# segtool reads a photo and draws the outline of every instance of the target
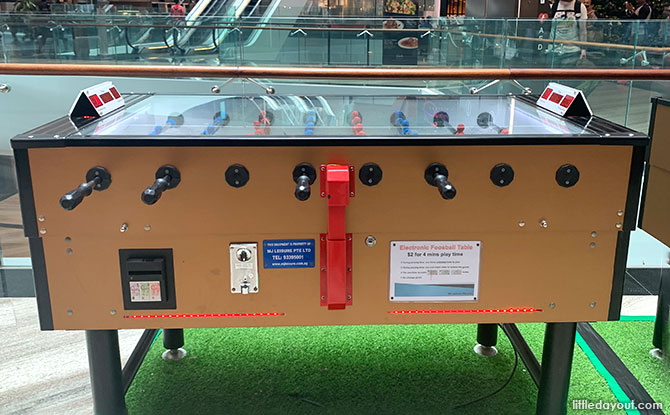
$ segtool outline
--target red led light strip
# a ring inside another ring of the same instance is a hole
[[[277,313],[272,312],[268,313],[229,313],[207,314],[163,314],[141,315],[124,315],[123,318],[138,319],[155,319],[178,318],[213,318],[236,317],[273,317],[286,315],[283,313]]]
[[[493,309],[482,309],[460,310],[397,310],[389,311],[390,314],[456,314],[489,313],[527,313],[542,312],[542,309],[537,309],[530,307],[526,307],[522,308]]]

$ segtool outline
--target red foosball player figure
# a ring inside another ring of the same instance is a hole
[[[357,135],[366,135],[365,131],[363,129],[362,118],[361,114],[357,110],[353,110],[351,114],[351,119],[350,124],[352,127],[352,131]]]
[[[464,124],[460,123],[462,124],[458,124],[457,127],[455,134],[456,135],[464,135],[464,131],[465,127]]]

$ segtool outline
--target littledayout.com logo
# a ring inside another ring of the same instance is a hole
[[[577,410],[598,410],[602,411],[631,410],[646,410],[655,409],[662,410],[662,403],[654,402],[637,402],[633,400],[629,402],[609,402],[601,400],[597,401],[581,400],[572,400],[572,409]]]

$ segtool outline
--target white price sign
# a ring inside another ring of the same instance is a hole
[[[390,301],[397,302],[447,302],[476,301],[478,296],[479,272],[481,241],[392,241],[390,249]]]

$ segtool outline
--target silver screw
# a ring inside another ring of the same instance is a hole
[[[150,224],[146,224],[144,227],[145,232],[146,231],[150,231],[151,229],[151,228]]]
[[[620,223],[616,223],[616,225],[615,225],[617,229],[621,229],[622,227],[622,223],[618,222]]]
[[[350,192],[350,197],[354,197],[354,192]]]
[[[589,246],[591,247],[589,248],[594,248],[596,247],[596,243],[592,242],[591,242]]]
[[[71,237],[67,236],[66,238],[65,236],[65,242],[69,242],[68,243],[71,241]]]
[[[351,298],[351,295],[347,295],[347,299],[350,300],[351,300],[352,296]]]
[[[326,268],[321,268],[321,272],[325,272],[326,270]]]
[[[325,195],[325,192],[321,192],[321,197],[325,197],[326,193]]]
[[[354,171],[354,167],[352,166],[350,166],[350,171]]]
[[[520,222],[519,220],[519,227],[524,227],[525,225],[525,221],[521,220]]]
[[[39,222],[43,222],[45,221],[45,217],[43,216],[39,216],[38,219]]]
[[[371,235],[370,235],[365,238],[365,242],[366,246],[371,247],[375,246],[377,241],[375,237]]]
[[[555,304],[554,302],[553,302],[549,304],[549,307],[552,309],[554,309],[556,305]]]
[[[111,309],[110,311],[110,315],[114,315],[116,314],[116,310],[115,309]]]
[[[541,219],[539,223],[540,227],[545,228],[549,227],[548,226],[548,222],[544,219]]]
[[[319,169],[322,171],[325,171],[326,170],[325,166],[323,166]]]
[[[595,308],[596,304],[596,302],[594,301],[589,304],[589,305],[591,308]]]
[[[326,300],[326,298],[327,297],[323,296],[322,295],[321,300]]]
[[[11,91],[11,87],[7,84],[0,84],[0,93],[9,93]]]
[[[46,228],[41,228],[39,231],[39,233],[43,235],[47,233],[47,232]]]
[[[69,317],[70,316],[73,314],[72,310],[67,310],[66,313]]]
[[[68,255],[73,253],[73,250],[71,248],[67,248],[66,250],[66,254],[68,254]]]
[[[120,232],[124,233],[125,232],[128,230],[128,225],[125,223],[123,223],[120,228]]]
[[[618,210],[617,215],[619,216],[623,216],[623,212],[624,214],[623,210]]]
[[[596,236],[597,238],[597,232],[595,231],[594,230],[591,234],[591,236],[595,238]]]

